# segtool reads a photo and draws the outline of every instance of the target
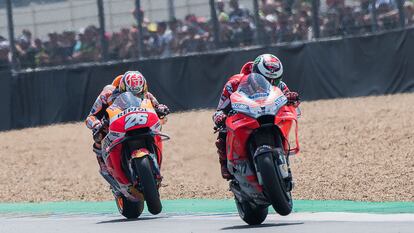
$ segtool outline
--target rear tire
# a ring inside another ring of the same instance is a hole
[[[241,219],[245,222],[250,225],[258,225],[262,223],[266,218],[268,214],[268,209],[267,207],[263,208],[252,208],[250,204],[247,202],[239,202],[236,198],[235,200],[236,204],[239,215]]]
[[[148,208],[148,210],[151,214],[155,215],[160,213],[162,209],[160,198],[155,178],[152,169],[151,163],[147,155],[144,158],[134,159],[134,163],[136,171],[139,177],[143,190],[144,197]]]
[[[258,169],[261,175],[263,188],[273,207],[278,214],[285,216],[291,213],[293,204],[292,203],[292,199],[290,194],[287,190],[287,188],[278,169],[280,169],[275,165],[272,153],[268,152],[269,153],[263,154],[258,156],[256,160]]]
[[[128,219],[135,219],[139,217],[142,213],[144,208],[144,203],[143,201],[135,202],[130,201],[125,197],[122,194],[118,196],[115,196],[115,201],[119,211],[121,215],[122,215]]]

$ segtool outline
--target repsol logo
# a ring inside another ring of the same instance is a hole
[[[148,111],[144,108],[138,107],[132,107],[130,108],[129,108],[120,113],[115,117],[118,118],[119,118],[132,112],[139,112]]]

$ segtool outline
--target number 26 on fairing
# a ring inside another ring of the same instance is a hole
[[[126,130],[134,126],[139,125],[143,125],[147,124],[148,118],[148,114],[144,113],[136,113],[128,115],[125,118],[125,130]]]

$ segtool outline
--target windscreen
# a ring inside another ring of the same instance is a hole
[[[248,76],[242,79],[239,86],[237,91],[242,94],[253,100],[261,98],[266,98],[271,90],[271,85],[262,75],[254,73],[253,73]]]
[[[139,107],[141,104],[142,100],[131,93],[130,92],[126,92],[121,94],[115,99],[115,100],[113,104],[114,107],[118,107],[119,109],[123,110],[127,109],[131,107]]]

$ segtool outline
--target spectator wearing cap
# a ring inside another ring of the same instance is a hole
[[[35,50],[31,45],[29,37],[22,35],[16,41],[16,53],[18,62],[21,68],[35,68],[36,65],[35,60],[36,51]]]

